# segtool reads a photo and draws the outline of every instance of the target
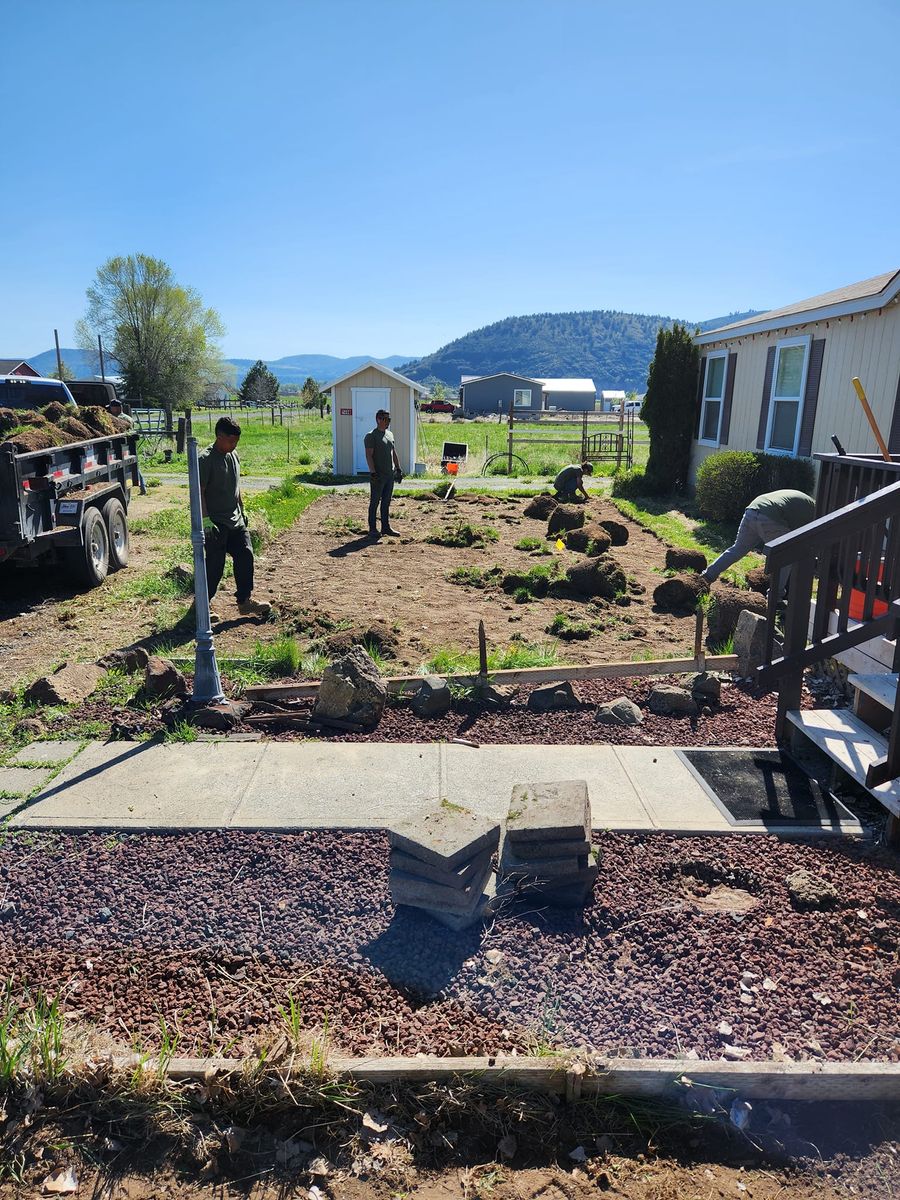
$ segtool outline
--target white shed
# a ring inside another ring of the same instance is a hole
[[[330,398],[333,438],[333,470],[336,475],[368,474],[364,445],[364,436],[376,427],[375,414],[380,408],[390,412],[396,451],[404,473],[412,474],[416,456],[416,401],[428,391],[420,384],[377,362],[371,361],[327,385],[323,390]]]

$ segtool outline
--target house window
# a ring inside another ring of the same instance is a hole
[[[796,455],[801,419],[810,343],[809,336],[782,340],[777,344],[773,375],[766,449],[772,451]]]
[[[513,403],[515,408],[531,407],[532,389],[515,389],[513,395]]]
[[[717,353],[707,357],[700,431],[700,442],[718,445],[727,371],[727,352]]]

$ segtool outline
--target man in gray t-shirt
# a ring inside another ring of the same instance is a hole
[[[579,464],[572,464],[561,469],[554,481],[554,488],[557,498],[562,501],[568,501],[575,500],[579,491],[586,502],[589,498],[583,483],[584,474],[591,475],[594,469],[590,462],[586,461]]]
[[[390,430],[390,413],[380,409],[376,414],[376,428],[365,435],[364,442],[366,459],[370,474],[370,496],[368,512],[369,536],[377,541],[380,536],[399,536],[390,524],[389,509],[395,481],[400,482],[403,477],[392,434]],[[380,509],[381,533],[375,524]]]

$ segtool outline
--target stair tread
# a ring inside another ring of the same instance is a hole
[[[818,709],[814,710],[794,710],[787,713],[787,719],[864,788],[867,767],[887,753],[887,740],[847,709]],[[895,815],[900,815],[900,779],[889,781],[866,790]]]
[[[898,682],[898,674],[887,672],[864,674],[858,673],[849,675],[848,682],[858,691],[867,695],[890,710],[894,708]]]

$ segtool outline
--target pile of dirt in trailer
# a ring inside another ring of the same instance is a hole
[[[103,437],[129,431],[129,424],[100,407],[81,407],[76,412],[55,401],[41,410],[23,411],[0,407],[0,436],[4,444],[12,445],[16,452],[25,453],[86,441],[98,436]]]

